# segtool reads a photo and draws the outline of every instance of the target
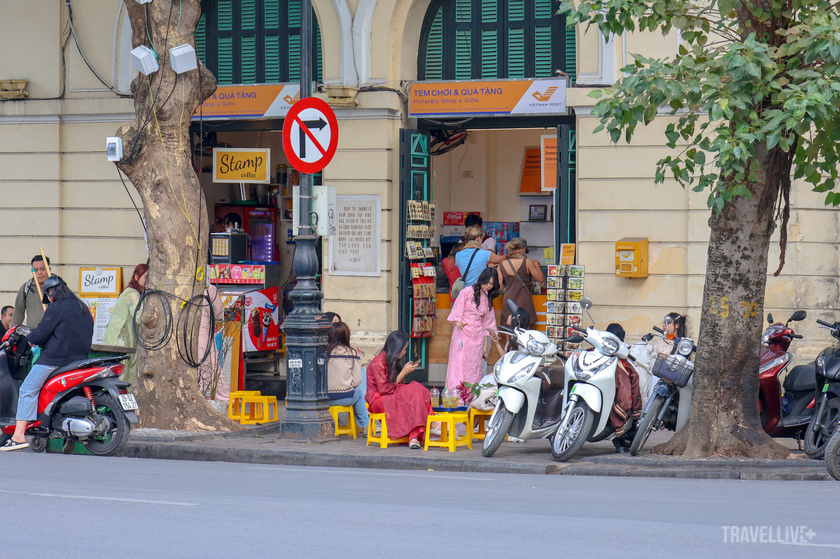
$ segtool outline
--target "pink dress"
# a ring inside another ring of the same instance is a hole
[[[494,310],[485,294],[481,294],[479,305],[476,309],[474,298],[474,291],[470,286],[461,291],[454,303],[448,319],[453,325],[453,331],[450,346],[446,382],[447,388],[455,388],[462,382],[477,383],[484,373],[482,367],[485,338],[488,334],[488,329],[495,332],[497,328]],[[464,328],[460,329],[453,323],[460,322],[464,324]]]

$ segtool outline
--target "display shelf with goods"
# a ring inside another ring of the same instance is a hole
[[[432,239],[436,238],[436,203],[427,201],[408,200],[406,210],[406,256],[410,262],[412,290],[411,295],[411,328],[410,337],[415,338],[424,338],[433,336],[435,330],[436,264],[437,256],[431,244]]]
[[[546,280],[547,289],[546,314],[546,332],[550,340],[560,347],[564,356],[568,357],[573,350],[581,345],[563,341],[574,333],[570,326],[581,326],[581,314],[583,310],[580,302],[583,296],[584,282],[584,267],[577,265],[549,265]]]

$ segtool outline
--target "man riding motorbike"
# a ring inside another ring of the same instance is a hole
[[[53,371],[58,368],[76,361],[88,359],[91,348],[94,324],[89,311],[83,302],[76,297],[59,276],[52,275],[43,283],[43,304],[49,304],[40,323],[26,337],[30,343],[41,347],[41,353],[20,388],[16,420],[15,432],[0,450],[4,451],[23,449],[29,446],[24,437],[27,424],[37,418],[37,404],[39,392]],[[23,336],[16,331],[10,335],[10,342],[17,343]]]

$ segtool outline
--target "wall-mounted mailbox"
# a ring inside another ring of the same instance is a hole
[[[615,268],[617,277],[648,277],[648,239],[637,237],[626,237],[616,242],[616,255]]]

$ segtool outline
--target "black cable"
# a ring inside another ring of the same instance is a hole
[[[139,217],[144,230],[147,237],[147,232],[146,228],[145,221],[138,208],[123,178],[122,174],[116,161],[114,163],[121,181]]]
[[[200,323],[205,301],[209,307],[210,323],[210,332],[214,334],[215,315],[210,297],[206,294],[200,294],[192,297],[181,306],[176,326],[176,343],[181,359],[192,367],[198,367],[207,360],[210,353],[213,336],[208,336],[208,343],[202,356],[198,358],[193,353],[190,333],[195,330],[195,321],[199,320],[199,336],[200,334]]]
[[[169,300],[173,295],[157,289],[151,288],[146,288],[141,295],[132,318],[132,326],[136,340],[139,346],[147,350],[152,351],[161,349],[166,346],[171,336],[173,327],[172,318],[172,312]],[[153,340],[142,335],[137,326],[137,312],[144,306],[143,302],[155,296],[159,300],[163,313],[163,331],[159,339]]]
[[[89,63],[81,48],[79,40],[74,28],[71,1],[69,0],[65,0],[65,4],[68,12],[68,20],[71,33],[74,37],[75,43],[82,59],[93,74],[105,87],[120,97],[127,98],[133,97],[131,94],[123,94],[107,83],[102,79],[98,73]]]

